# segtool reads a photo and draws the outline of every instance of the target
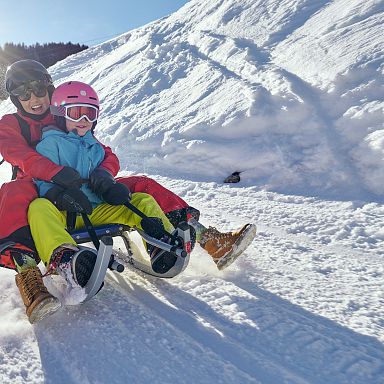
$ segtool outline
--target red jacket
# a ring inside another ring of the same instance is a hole
[[[16,231],[28,225],[27,213],[30,202],[37,197],[37,191],[31,178],[37,178],[48,181],[62,168],[36,152],[27,142],[21,133],[20,127],[16,117],[11,114],[6,114],[0,120],[0,152],[4,159],[11,164],[20,168],[16,181],[5,183],[1,186],[0,193],[0,239],[5,239]],[[151,194],[165,212],[177,211],[189,206],[185,201],[150,178],[143,176],[130,176],[117,179],[124,184],[133,192],[142,192]],[[35,121],[19,114],[22,118],[29,123],[32,143],[37,143],[41,138],[41,131],[44,126],[54,123],[52,115],[49,115],[40,121]],[[104,146],[105,156],[101,166],[115,176],[119,169],[119,161],[109,147]],[[3,251],[0,255],[0,266],[16,269],[9,253]],[[180,216],[181,221],[185,219]]]
[[[30,146],[22,135],[19,124],[15,116],[11,114],[6,114],[0,120],[0,153],[7,162],[14,166],[19,167],[20,171],[18,172],[17,179],[25,178],[25,177],[42,179],[48,181],[63,168],[38,153]],[[27,122],[30,126],[31,138],[32,143],[37,143],[41,138],[41,132],[43,127],[50,124],[54,124],[53,116],[49,114],[40,121],[36,121],[23,115],[18,111],[19,116]],[[101,166],[115,176],[119,170],[119,160],[109,147],[103,145],[105,152],[105,157]]]
[[[37,178],[48,181],[64,167],[56,164],[36,152],[23,136],[17,118],[11,114],[6,114],[0,120],[0,152],[4,159],[10,164],[19,168],[16,181],[5,183],[1,186],[0,193],[0,239],[6,238],[16,231],[28,225],[27,213],[30,202],[37,197],[37,192],[34,184],[31,178]],[[41,140],[41,132],[43,127],[49,124],[54,124],[53,116],[49,114],[39,122],[22,115],[18,112],[19,116],[29,124],[31,136],[31,142],[35,144]],[[103,146],[105,151],[105,156],[101,166],[116,176],[119,169],[119,161],[109,147]],[[9,252],[4,251],[0,255],[0,266],[4,266],[15,270],[15,266]]]

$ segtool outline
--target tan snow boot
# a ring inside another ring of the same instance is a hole
[[[215,262],[219,270],[221,270],[227,267],[231,264],[243,253],[253,240],[256,234],[256,226],[252,224],[245,224],[242,228],[235,232],[221,233],[215,227],[210,227],[203,233],[200,245],[208,252]]]
[[[30,322],[32,324],[37,322],[57,311],[61,306],[60,301],[49,293],[43,282],[42,276],[41,272],[37,266],[33,267],[30,267],[20,272],[16,276],[16,283],[25,306],[26,306],[26,313]]]

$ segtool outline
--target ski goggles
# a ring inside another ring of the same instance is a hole
[[[32,93],[37,97],[44,97],[47,95],[48,87],[51,84],[44,80],[34,80],[23,84],[17,87],[11,91],[11,95],[16,96],[21,101],[26,101],[30,100]]]
[[[50,105],[51,114],[64,117],[69,120],[74,122],[78,122],[85,118],[92,123],[98,120],[99,113],[99,109],[95,106],[87,104],[69,104],[71,105],[55,106]]]

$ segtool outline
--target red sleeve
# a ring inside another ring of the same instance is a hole
[[[63,168],[38,153],[32,148],[28,144],[22,135],[20,129],[17,119],[12,115],[4,115],[0,121],[0,153],[6,161],[14,166],[18,166],[27,176],[48,181],[59,171]]]
[[[111,148],[100,143],[103,147],[105,151],[105,156],[103,162],[99,165],[104,169],[105,169],[111,173],[114,177],[116,176],[120,168],[119,160],[118,159],[116,155],[112,152]]]

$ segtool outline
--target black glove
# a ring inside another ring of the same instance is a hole
[[[89,185],[90,189],[100,197],[113,185],[116,183],[113,176],[107,171],[105,169],[101,168],[97,168],[90,174],[89,181]]]
[[[59,210],[64,211],[70,212],[91,214],[93,210],[92,206],[88,198],[80,189],[76,188],[64,189],[60,187],[55,186],[46,193],[45,198],[49,199]]]
[[[120,183],[115,183],[105,192],[103,193],[102,197],[105,202],[111,205],[122,205],[126,202],[129,202],[131,198],[131,194],[128,188],[124,184]]]
[[[52,177],[51,181],[64,188],[80,188],[82,184],[81,177],[79,173],[74,169],[68,166],[65,166],[64,168],[59,171],[56,175]]]

